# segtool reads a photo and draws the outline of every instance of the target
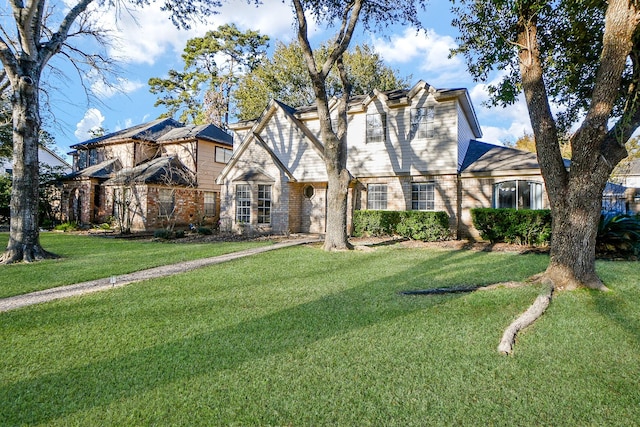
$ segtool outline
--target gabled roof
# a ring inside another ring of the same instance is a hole
[[[88,178],[107,179],[111,177],[115,172],[119,171],[122,167],[120,161],[117,159],[110,159],[95,165],[93,165],[79,171],[73,172],[63,177],[63,179]]]
[[[508,147],[491,144],[475,140],[471,140],[465,157],[460,168],[460,172],[469,172],[473,173],[495,171],[539,169],[539,166],[536,154]]]
[[[218,127],[212,124],[196,125],[187,125],[170,118],[164,118],[145,123],[72,145],[70,148],[74,150],[99,145],[117,143],[129,140],[134,140],[163,143],[197,138],[225,144],[231,146],[233,143],[233,137]]]
[[[164,118],[145,123],[98,137],[70,146],[70,148],[75,149],[82,148],[93,145],[117,142],[129,139],[148,141],[153,141],[175,128],[184,127],[184,124],[170,118]]]
[[[215,125],[209,124],[202,125],[189,125],[172,129],[159,137],[156,141],[157,143],[171,142],[188,139],[204,139],[209,141],[222,143],[231,146],[233,145],[233,137]]]
[[[193,173],[176,157],[163,156],[156,158],[132,168],[124,169],[120,171],[112,178],[105,182],[105,185],[117,185],[137,183],[172,185],[184,186],[193,185],[194,181]]]

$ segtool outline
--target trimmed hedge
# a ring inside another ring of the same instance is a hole
[[[443,240],[449,238],[449,217],[445,212],[403,211],[359,210],[354,212],[353,221],[353,233],[354,237],[370,236],[387,236],[398,235],[415,240],[432,241]]]
[[[551,233],[551,214],[550,210],[528,210],[481,208],[473,208],[471,212],[474,227],[478,230],[482,238],[493,243],[503,242],[524,245],[545,245],[549,244]]]

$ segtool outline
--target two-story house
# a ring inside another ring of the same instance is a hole
[[[233,150],[232,136],[213,125],[185,125],[172,119],[159,119],[154,121],[88,140],[72,146],[73,172],[65,177],[63,185],[62,206],[68,220],[84,224],[114,221],[133,230],[146,230],[164,227],[169,223],[173,225],[204,224],[216,225],[219,217],[219,185],[214,181],[230,158]]]
[[[477,234],[471,224],[470,209],[474,207],[508,207],[536,209],[548,206],[535,154],[476,141],[482,134],[467,89],[437,89],[421,80],[412,89],[380,92],[352,98],[348,107],[347,168],[353,178],[348,193],[349,213],[348,224],[354,210],[365,209],[388,210],[426,210],[445,211],[449,216],[452,235],[464,236]],[[296,232],[322,233],[325,229],[327,180],[317,111],[314,107],[292,108],[273,100],[257,120],[238,123],[231,126],[241,142],[216,182],[221,184],[221,225],[229,229],[238,230],[248,227],[254,230],[273,233]]]

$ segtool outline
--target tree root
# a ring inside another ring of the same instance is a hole
[[[54,259],[59,258],[59,256],[45,250],[39,245],[25,245],[25,247],[15,247],[5,250],[5,252],[0,255],[0,265],[10,264],[14,263],[23,262],[29,263],[46,259]]]
[[[537,284],[541,283],[546,285],[545,291],[537,297],[533,304],[506,329],[498,346],[498,352],[507,355],[512,354],[516,336],[519,331],[529,326],[542,315],[549,305],[551,301],[554,290],[553,281],[545,275],[545,272],[531,277],[524,282],[503,282],[482,286],[462,286],[443,288],[436,288],[421,290],[404,291],[400,294],[407,295],[438,295],[454,293],[468,293],[478,291],[494,290],[501,288],[515,288]]]
[[[537,297],[533,304],[506,329],[498,346],[498,352],[507,355],[512,353],[517,333],[521,330],[527,327],[533,323],[541,316],[549,305],[551,301],[554,289],[552,285],[548,285],[546,291]]]

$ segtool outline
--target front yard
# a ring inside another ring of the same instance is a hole
[[[545,268],[548,256],[405,247],[395,244],[366,251],[327,253],[315,246],[288,248],[157,280],[138,283],[118,289],[0,314],[0,396],[2,425],[355,425],[415,426],[433,425],[629,425],[640,418],[640,283],[635,262],[598,262],[598,272],[613,291],[606,294],[588,291],[558,294],[546,314],[519,337],[513,358],[498,355],[496,347],[504,328],[532,302],[540,289],[524,288],[431,297],[398,295],[401,290],[521,280]],[[53,277],[70,259],[24,266],[24,276],[35,266]],[[123,260],[131,248],[141,243],[126,242],[118,249]],[[6,271],[20,266],[0,267],[3,283]],[[160,253],[176,245],[158,244]]]

